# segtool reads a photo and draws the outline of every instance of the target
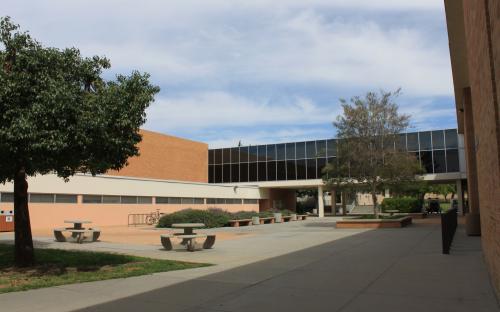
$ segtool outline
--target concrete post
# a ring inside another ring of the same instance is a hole
[[[335,215],[336,215],[336,189],[332,189],[331,192],[331,198],[332,214]]]
[[[463,200],[464,196],[463,195],[462,181],[463,180],[459,179],[457,180],[456,181],[457,200],[458,202],[458,213],[462,215],[464,214],[464,207]]]
[[[324,218],[324,197],[323,188],[322,186],[318,186],[318,217],[322,218],[323,216]]]

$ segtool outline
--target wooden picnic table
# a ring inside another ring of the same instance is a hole
[[[77,230],[82,229],[83,229],[82,224],[88,224],[93,222],[88,220],[82,220],[74,219],[72,220],[64,220],[64,223],[73,223],[73,229]]]
[[[183,235],[191,235],[195,234],[193,231],[193,229],[197,228],[201,228],[205,227],[205,224],[201,223],[179,223],[175,224],[172,224],[171,228],[183,228]]]

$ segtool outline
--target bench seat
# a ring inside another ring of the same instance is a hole
[[[229,220],[229,225],[232,227],[247,226],[252,224],[252,219],[239,219],[237,220]]]

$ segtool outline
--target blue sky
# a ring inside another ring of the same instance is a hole
[[[331,123],[340,112],[339,98],[349,98],[373,90],[402,88],[403,93],[398,100],[402,112],[412,114],[412,130],[450,128],[456,127],[451,72],[443,2],[434,0],[273,0],[235,0],[131,1],[125,0],[87,1],[20,1],[5,2],[0,10],[0,15],[8,15],[45,45],[62,48],[76,46],[86,55],[105,55],[111,59],[112,67],[105,75],[111,78],[118,73],[129,73],[133,70],[149,72],[153,83],[160,85],[161,91],[148,111],[148,120],[144,128],[209,143],[212,148],[236,145],[240,139],[244,145],[333,137],[336,133]]]

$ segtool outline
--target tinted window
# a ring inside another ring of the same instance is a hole
[[[30,200],[30,202],[37,203],[53,203],[54,201],[54,194],[30,194],[29,198]]]
[[[56,203],[77,203],[77,195],[61,194],[56,194]]]
[[[13,193],[1,193],[1,197],[0,201],[3,202],[7,202],[11,203],[14,202],[14,197]]]
[[[265,161],[266,159],[266,147],[265,145],[262,145],[258,146],[258,160],[261,161]]]
[[[267,163],[267,169],[268,181],[275,181],[276,179],[276,161],[271,161]]]
[[[287,163],[287,180],[295,180],[296,178],[296,165],[294,160],[289,160],[285,163]]]
[[[438,130],[440,131],[432,131],[432,137],[433,149],[443,149],[444,147],[444,134],[442,130]]]
[[[216,164],[222,164],[222,151],[221,149],[217,149],[215,150],[214,151],[214,159],[215,157],[214,162]]]
[[[433,152],[434,174],[435,173],[442,173],[446,172],[446,166],[445,151],[443,150],[438,150]]]
[[[181,204],[193,204],[194,202],[194,198],[181,198]]]
[[[258,165],[258,181],[267,181],[267,163],[265,162],[259,162]]]
[[[307,158],[315,158],[316,156],[316,143],[315,141],[311,141],[306,143],[306,154]]]
[[[82,198],[82,202],[85,203],[102,203],[102,196],[100,195],[83,195]]]
[[[287,143],[286,146],[286,158],[289,159],[295,159],[295,143]]]
[[[257,163],[249,163],[249,180],[250,182],[254,182],[257,181]]]
[[[396,138],[396,149],[400,151],[406,151],[406,134],[398,134]]]
[[[284,161],[278,161],[277,164],[277,180],[286,180],[286,162]]]
[[[102,201],[103,203],[112,204],[120,204],[121,200],[120,201],[120,196],[113,196],[107,195],[109,196],[102,196]]]
[[[257,161],[257,146],[250,146],[249,149],[249,161],[252,162]]]
[[[168,200],[168,204],[181,204],[182,201],[181,198],[173,197],[169,197]]]
[[[139,204],[152,204],[152,197],[146,196],[138,196],[137,200]]]
[[[326,140],[318,140],[320,141],[316,141],[316,151],[317,157],[326,157]]]
[[[275,160],[276,158],[276,145],[267,145],[267,159],[270,160]]]
[[[205,203],[205,199],[203,198],[194,198],[194,204],[203,204]]]
[[[316,179],[317,170],[316,169],[316,159],[307,159],[307,179]]]
[[[225,148],[224,150],[223,148],[223,164],[229,163],[230,161],[230,150],[229,148]]]
[[[231,182],[239,182],[239,164],[232,164],[231,167]]]
[[[209,164],[213,164],[214,163],[215,155],[214,157],[215,153],[214,150],[209,150],[208,153],[209,153],[208,158]]]
[[[222,179],[224,184],[225,183],[231,182],[231,165],[229,164],[224,164],[223,167],[223,173],[222,171],[223,177]]]
[[[445,134],[446,148],[458,148],[458,138],[457,131],[454,129],[450,129],[452,130],[445,130]]]
[[[156,204],[168,204],[168,198],[166,197],[156,197]]]
[[[459,172],[459,161],[458,150],[456,149],[448,149],[450,150],[446,150],[447,170],[447,172]]]
[[[240,147],[240,162],[248,162],[249,160],[248,147]]]
[[[419,149],[418,137],[418,133],[408,133],[407,136],[407,147],[408,151],[418,151]]]
[[[208,173],[209,183],[215,183],[214,174],[214,165],[209,165],[208,168]]]
[[[235,147],[237,148],[231,148],[231,162],[234,163],[238,163],[240,161],[239,158],[239,148]]]
[[[135,196],[121,196],[121,203],[124,204],[137,204],[137,197]]]
[[[222,165],[215,165],[214,178],[215,183],[222,183]]]
[[[258,199],[244,199],[243,202],[245,204],[256,204],[258,203]]]
[[[422,151],[420,154],[420,158],[422,169],[424,169],[426,173],[433,173],[433,169],[432,152],[430,151]]]
[[[285,160],[286,154],[285,144],[278,144],[277,147],[277,160]]]
[[[300,159],[305,158],[305,142],[297,142],[296,145],[296,159]]]
[[[318,178],[322,178],[323,175],[322,170],[326,165],[326,158],[318,158],[317,161],[317,176]]]
[[[330,157],[336,156],[336,140],[330,139],[332,140],[327,140],[327,156]]]
[[[304,159],[300,159],[302,160],[297,160],[297,180],[307,179],[306,178],[306,160]]]
[[[431,138],[431,132],[427,132],[421,132],[419,133],[420,145],[420,150],[430,150],[432,149]]]
[[[248,182],[248,163],[241,163],[240,166],[240,182]]]

